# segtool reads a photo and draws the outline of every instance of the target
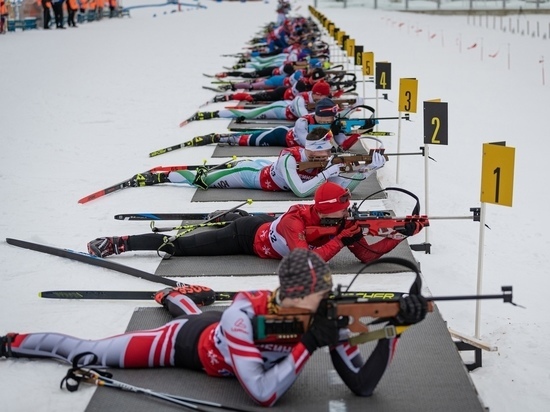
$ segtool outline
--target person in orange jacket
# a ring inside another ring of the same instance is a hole
[[[66,2],[68,15],[67,23],[69,27],[77,27],[77,26],[74,19],[75,17],[76,12],[78,9],[78,5],[76,0],[67,0],[67,4]]]
[[[97,20],[101,20],[103,16],[103,12],[105,3],[105,0],[96,0],[97,8],[96,18]]]
[[[7,19],[8,15],[8,13],[7,8],[5,0],[0,0],[0,34],[4,34],[6,31],[6,25],[5,23]]]
[[[51,0],[41,0],[41,2],[43,10],[43,17],[44,29],[50,29],[49,25],[50,25],[51,16],[50,11],[52,9],[52,5]]]
[[[112,18],[117,16],[117,11],[116,13],[117,5],[117,0],[109,0],[109,10],[110,8],[109,18]]]

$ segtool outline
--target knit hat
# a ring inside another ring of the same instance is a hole
[[[325,96],[329,96],[330,94],[330,88],[329,84],[324,81],[319,81],[313,86],[312,91],[313,94],[317,94]]]
[[[314,69],[311,75],[311,80],[313,81],[317,81],[325,78],[326,76],[325,72],[321,68],[318,68]]]
[[[277,272],[280,284],[279,295],[280,299],[289,298],[301,298],[320,291],[332,289],[332,278],[330,269],[320,256],[310,250],[297,248],[291,251],[290,254],[283,258],[278,267]]]
[[[315,110],[315,115],[323,117],[335,116],[338,109],[338,107],[331,99],[327,98],[322,99],[316,103]]]
[[[290,75],[295,72],[295,69],[293,64],[289,63],[285,64],[284,64],[283,68],[283,72],[288,75]]]
[[[319,186],[315,193],[314,198],[315,203],[314,207],[319,213],[328,214],[340,211],[349,208],[351,195],[348,190],[332,182],[325,182]]]

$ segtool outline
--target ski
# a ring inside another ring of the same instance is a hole
[[[120,190],[130,187],[138,187],[139,185],[135,178],[139,175],[138,173],[132,177],[116,184],[88,195],[78,200],[78,204],[83,204],[95,199]],[[151,173],[168,172],[177,170],[181,170],[189,167],[184,165],[182,166],[158,166],[154,168],[148,170],[140,174],[142,174]]]
[[[135,268],[123,265],[116,262],[82,252],[45,245],[16,239],[10,238],[6,238],[6,242],[11,245],[39,252],[73,260],[92,265],[108,269],[132,276],[148,280],[152,282],[161,283],[169,286],[176,287],[182,283],[168,278],[161,277]]]
[[[86,290],[52,290],[39,292],[39,297],[51,299],[69,299],[92,300],[153,300],[157,291],[118,291]],[[377,299],[383,299],[394,300],[399,298],[404,294],[399,292],[381,292],[359,291],[354,291],[350,292],[341,292],[341,296],[352,298]],[[231,301],[238,292],[222,291],[224,292],[215,292],[216,301]]]
[[[200,136],[196,136],[190,140],[174,145],[157,150],[149,153],[149,157],[153,157],[161,155],[172,151],[181,149],[187,147],[191,147],[202,146],[217,143],[215,139],[222,137],[229,137],[238,133],[212,133]],[[240,134],[245,132],[241,132]]]
[[[207,86],[202,86],[202,88],[208,90],[213,91],[217,93],[223,93],[228,91],[230,89],[223,88],[225,89],[215,87]]]
[[[368,137],[369,136],[394,136],[395,134],[394,132],[380,131],[370,131],[362,134],[362,136]]]
[[[207,220],[210,213],[126,213],[114,215],[114,220],[144,221],[171,220],[184,221],[188,220],[193,221]],[[254,216],[263,215],[267,215],[276,217],[280,216],[282,212],[265,213],[261,212],[253,212],[248,215]]]

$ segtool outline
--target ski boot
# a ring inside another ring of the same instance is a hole
[[[193,185],[194,185],[204,190],[208,190],[208,185],[205,180],[207,176],[208,170],[208,168],[206,167],[201,166],[196,169],[196,175],[194,180],[193,181]]]
[[[201,146],[216,143],[218,143],[220,138],[218,134],[214,133],[195,137],[189,141],[185,142],[183,146]]]
[[[234,99],[232,94],[224,94],[222,95],[218,95],[214,97],[213,102],[226,102]]]
[[[128,236],[123,236],[119,237],[106,237],[98,238],[89,242],[87,245],[87,247],[89,254],[103,258],[115,254],[117,255],[129,250],[128,249]]]
[[[9,333],[4,336],[0,336],[0,358],[5,357],[5,358],[12,357],[13,355],[11,351],[11,344],[17,335],[16,333]]]
[[[207,119],[218,118],[219,118],[218,110],[213,112],[198,112],[190,118],[190,121],[209,120]]]
[[[149,186],[162,183],[171,183],[165,173],[156,173],[146,172],[144,173],[135,175],[132,182],[132,187],[138,187]]]
[[[234,84],[230,83],[226,84],[222,84],[218,86],[218,89],[221,91],[235,91],[235,87]]]
[[[176,288],[169,287],[159,291],[155,295],[155,301],[161,305],[164,305],[166,297],[170,295],[176,298],[179,294],[184,295],[190,299],[198,306],[206,306],[215,302],[215,292],[211,289],[205,286],[191,285],[186,284]]]

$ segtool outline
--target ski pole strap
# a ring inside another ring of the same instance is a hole
[[[387,325],[382,328],[375,331],[371,331],[364,333],[362,333],[349,339],[348,342],[351,345],[356,345],[376,340],[385,339],[389,339],[394,338],[401,335],[410,326],[401,326]]]
[[[82,380],[87,381],[94,381],[99,377],[105,377],[110,378],[114,375],[106,371],[102,371],[93,368],[83,369],[89,366],[98,364],[98,357],[92,352],[83,352],[75,356],[72,363],[72,367],[68,371],[66,375],[62,380],[59,387],[62,389],[64,385],[69,392],[77,391]],[[91,356],[91,361],[81,366],[78,365],[81,359],[87,356]]]

